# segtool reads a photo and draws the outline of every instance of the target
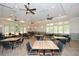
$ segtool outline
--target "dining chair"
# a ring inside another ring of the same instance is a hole
[[[37,50],[33,50],[29,42],[26,44],[28,55],[38,55]]]
[[[0,40],[3,40],[5,37],[1,32],[0,35]]]
[[[19,38],[16,42],[16,44],[21,45],[23,43],[24,39],[25,38]]]
[[[65,39],[61,39],[58,41],[61,41],[65,46],[67,41],[66,39]]]
[[[70,43],[71,39],[72,38],[68,36],[67,42],[69,45],[69,47],[71,47]]]
[[[18,32],[19,36],[23,35],[20,33],[19,33]]]
[[[54,55],[61,55],[63,51],[64,47],[64,45],[60,40],[57,45],[59,49],[60,50],[54,50]]]
[[[2,42],[3,48],[8,49],[12,48],[10,49],[12,49],[13,44],[10,42]]]
[[[10,42],[1,42],[2,47],[3,45],[2,50],[2,54],[5,49],[7,50],[8,49],[12,49],[13,51],[13,44]]]

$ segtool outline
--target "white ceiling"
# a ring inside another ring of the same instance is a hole
[[[10,17],[10,16],[14,17],[15,14],[16,16],[19,20],[23,19],[21,20],[41,20],[39,19],[44,20],[45,20],[48,14],[51,16],[55,17],[64,16],[65,15],[69,17],[79,17],[79,4],[77,3],[61,3],[63,4],[57,3],[31,3],[30,8],[36,8],[37,10],[36,9],[36,14],[35,15],[31,14],[27,14],[26,16],[25,11],[21,10],[18,9],[25,9],[24,4],[26,3],[1,3],[0,6],[0,17]],[[10,8],[8,8],[1,5],[4,5],[10,7]],[[10,9],[11,7],[13,9]],[[15,10],[16,12],[17,13],[14,12]]]

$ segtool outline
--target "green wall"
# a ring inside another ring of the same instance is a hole
[[[79,33],[71,33],[70,35],[72,40],[79,40]]]

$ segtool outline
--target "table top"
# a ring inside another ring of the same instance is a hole
[[[0,40],[1,42],[10,41],[16,41],[20,38],[6,38],[8,39]]]
[[[44,36],[42,35],[34,35],[37,36]]]
[[[49,49],[53,50],[56,49],[60,49],[56,46],[58,45],[56,45],[51,41],[47,40],[45,41],[35,41],[33,45],[32,44],[32,49]]]
[[[68,39],[66,37],[62,37],[54,36],[54,39]]]

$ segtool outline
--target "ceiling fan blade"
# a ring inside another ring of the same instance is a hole
[[[48,18],[46,19],[48,20],[52,20],[54,18],[52,17]]]
[[[28,14],[28,12],[25,13]]]
[[[29,10],[32,14],[36,14],[31,10],[29,8]]]
[[[26,9],[20,9],[19,7],[19,10],[24,11],[26,11]]]
[[[29,10],[36,11],[36,8],[32,9]]]
[[[28,12],[29,11],[33,14],[35,14],[32,10],[28,8]]]
[[[28,9],[27,5],[24,5],[26,9]]]
[[[27,4],[29,5],[24,5],[26,9],[26,14],[30,12],[31,13],[34,14],[36,14],[32,11],[36,11],[36,8],[30,9],[29,8],[30,3]],[[28,10],[29,12],[27,12]]]

